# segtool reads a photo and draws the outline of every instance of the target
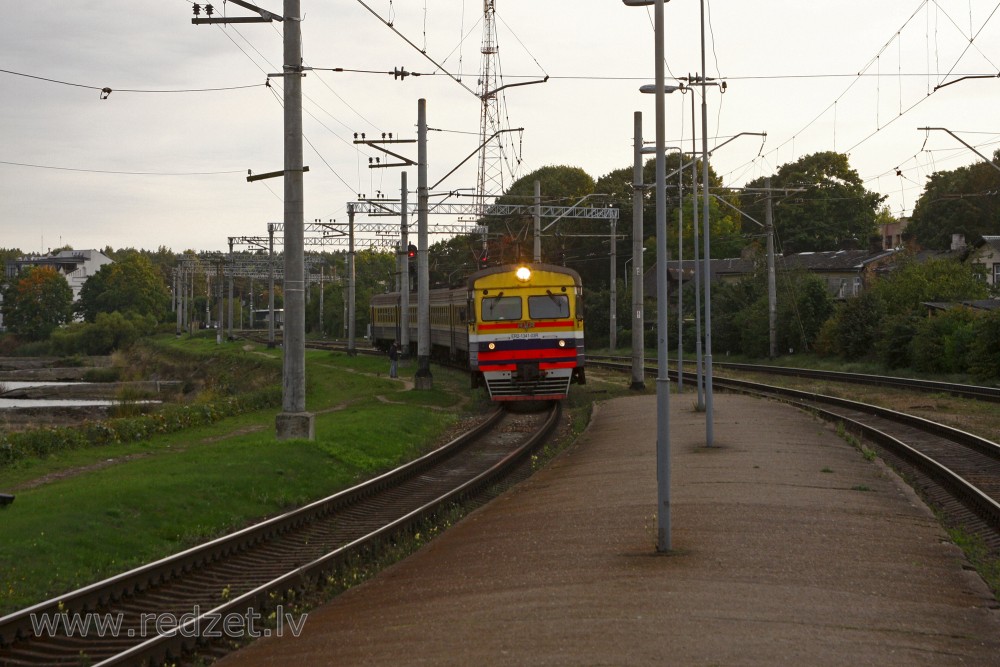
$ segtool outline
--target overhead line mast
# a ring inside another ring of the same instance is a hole
[[[496,39],[495,8],[495,0],[484,0],[484,25],[481,51],[482,55],[480,77],[478,83],[478,92],[481,102],[480,142],[481,146],[477,185],[478,211],[483,216],[490,201],[503,192],[502,153],[497,88],[497,75],[498,47]]]

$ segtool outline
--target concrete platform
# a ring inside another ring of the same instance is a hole
[[[694,412],[692,395],[674,395],[671,402],[673,554],[655,554],[655,397],[616,399],[598,407],[593,423],[576,445],[528,481],[468,517],[416,554],[310,614],[301,637],[267,638],[221,661],[219,665],[529,665],[1000,665],[1000,609],[987,588],[913,492],[878,462],[868,462],[824,423],[783,404],[719,393],[715,399],[715,448],[704,449],[704,415]]]

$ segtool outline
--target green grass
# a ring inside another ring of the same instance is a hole
[[[307,355],[307,409],[316,413],[316,441],[275,441],[274,432],[275,409],[246,414],[206,426],[135,443],[66,451],[47,458],[26,459],[0,471],[0,489],[16,489],[16,502],[0,512],[3,529],[0,554],[0,615],[162,556],[334,492],[418,455],[461,416],[458,411],[430,409],[457,405],[468,394],[466,374],[435,368],[432,392],[402,392],[403,384],[386,379],[387,364],[384,360],[310,351]],[[183,339],[165,344],[212,355],[219,349],[212,340]],[[18,488],[44,477],[45,483],[31,488]],[[280,358],[280,349],[260,352]],[[368,374],[382,371],[382,378]]]

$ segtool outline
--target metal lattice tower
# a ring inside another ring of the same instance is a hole
[[[502,148],[500,131],[500,110],[498,106],[497,92],[498,46],[496,41],[495,0],[484,0],[484,21],[483,38],[481,51],[482,57],[478,90],[482,105],[481,116],[480,137],[481,149],[478,169],[477,200],[479,214],[483,215],[488,205],[503,192],[503,179]]]

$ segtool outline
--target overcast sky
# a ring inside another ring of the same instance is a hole
[[[191,25],[192,3],[185,0],[33,0],[5,18],[0,34],[0,246],[36,252],[68,244],[77,249],[120,247],[223,250],[230,236],[266,235],[266,224],[283,220],[281,180],[247,183],[245,175],[283,168],[281,86],[265,88],[266,74],[281,71],[281,24]],[[713,1],[709,5],[708,75],[727,79],[727,92],[708,89],[710,147],[739,132],[767,132],[766,141],[752,135],[737,139],[714,154],[711,165],[732,187],[774,172],[781,165],[822,149],[849,152],[851,164],[897,215],[910,213],[930,173],[976,162],[977,156],[944,132],[918,132],[921,126],[947,127],[990,156],[1000,140],[996,111],[1000,80],[971,79],[933,90],[962,76],[1000,73],[1000,17],[994,0]],[[346,203],[378,191],[398,197],[399,169],[367,169],[371,149],[352,145],[354,131],[416,138],[417,99],[427,99],[429,139],[429,183],[439,180],[478,146],[480,103],[474,93],[481,62],[482,0],[366,0],[366,5],[463,83],[451,79],[356,0],[303,0],[303,58],[309,67],[385,71],[400,67],[426,75],[398,81],[386,74],[311,71],[305,79],[305,220],[346,221]],[[520,177],[544,165],[578,165],[595,178],[632,163],[633,111],[643,111],[645,137],[653,139],[653,97],[637,92],[654,75],[652,9],[625,7],[619,0],[496,0],[500,64],[506,84],[550,77],[547,83],[507,89],[504,124],[525,129],[515,142]],[[666,65],[674,77],[700,71],[699,4],[691,0],[675,0],[666,4]],[[667,97],[667,143],[690,145],[690,94]],[[477,183],[474,159],[444,182],[440,189],[471,188]],[[249,16],[248,10],[217,0],[216,15]],[[258,5],[281,14],[281,0],[259,0]],[[409,169],[410,190],[416,187],[416,169]]]

